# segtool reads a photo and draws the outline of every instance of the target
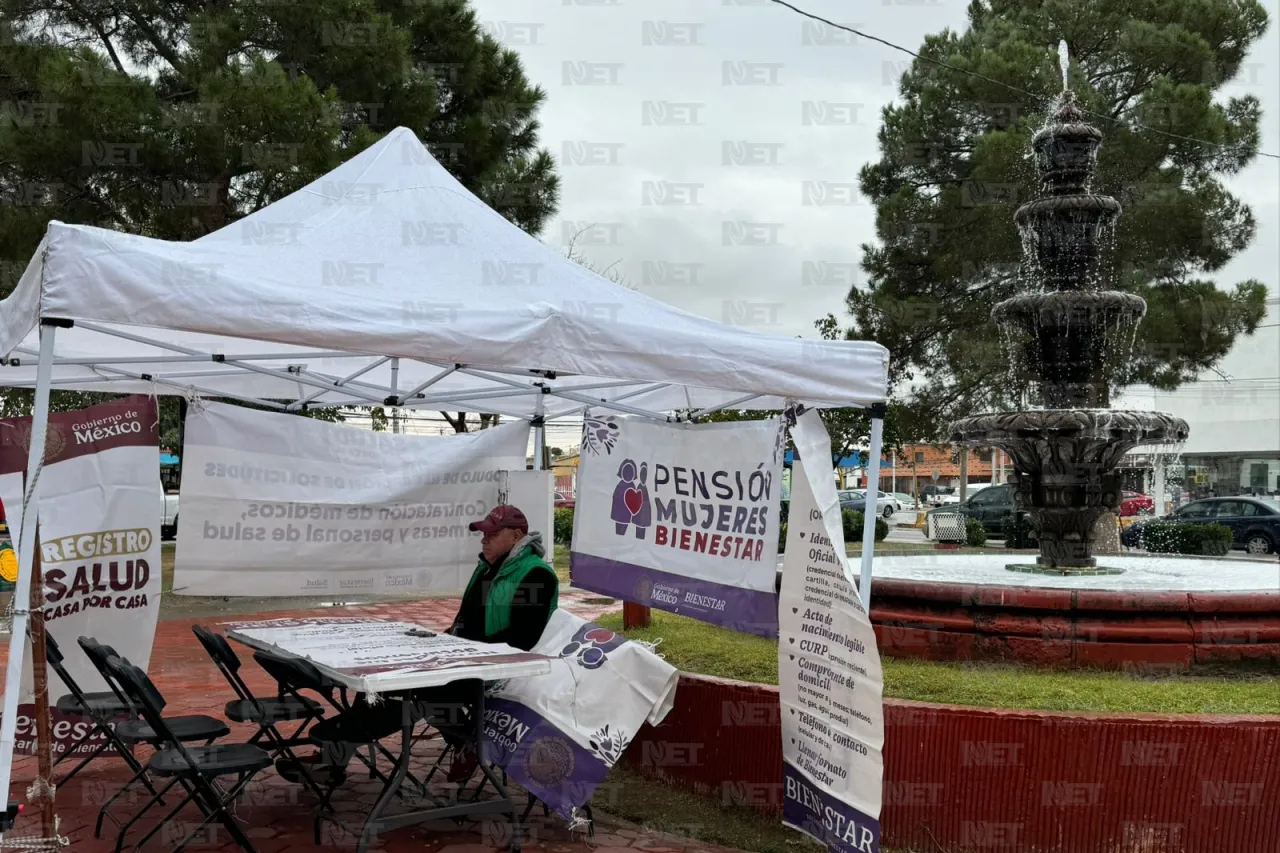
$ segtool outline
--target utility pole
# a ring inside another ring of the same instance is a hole
[[[966,499],[968,478],[968,464],[969,450],[967,446],[960,449],[960,461],[959,459],[960,471],[959,500],[962,502]]]

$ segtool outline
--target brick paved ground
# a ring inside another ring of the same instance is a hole
[[[236,809],[259,853],[308,853],[319,850],[354,850],[355,838],[326,825],[320,847],[314,843],[311,822],[313,796],[267,769],[253,782]],[[219,620],[178,619],[159,622],[149,673],[167,700],[166,714],[202,713],[221,717],[223,705],[234,695],[191,634],[192,624],[217,624]],[[582,832],[570,833],[560,817],[544,817],[537,808],[525,829],[523,850],[569,853],[626,848],[656,853],[713,853],[714,848],[680,838],[640,831],[603,820],[589,843]],[[98,759],[57,792],[61,830],[75,853],[103,853],[114,849],[115,831],[108,821],[102,840],[93,838],[93,826],[99,806],[129,777],[120,760]],[[372,850],[388,853],[413,850],[434,853],[485,853],[508,846],[510,827],[504,820],[485,819],[460,825],[451,821],[395,830],[379,838]],[[457,600],[444,599],[415,602],[327,609],[324,615],[374,615],[412,622],[437,629],[447,626],[456,612]],[[357,830],[382,788],[353,762],[351,779],[333,796],[341,817]],[[145,851],[171,850],[200,817],[193,806],[146,844]],[[187,848],[198,853],[224,853],[239,849],[221,826]],[[10,797],[25,802],[25,788],[34,776],[35,758],[16,759]],[[586,619],[618,607],[583,603],[590,595],[563,591],[561,604]],[[417,744],[412,770],[421,778],[438,755],[437,740]],[[245,679],[256,693],[274,690],[274,683],[243,654]],[[146,802],[145,789],[136,785],[134,794],[118,799],[111,813],[124,819]],[[133,828],[127,849],[156,823],[166,809],[156,808]],[[38,817],[28,813],[19,823],[17,834],[28,834],[38,828]],[[247,740],[254,728],[232,724],[233,732],[228,741]],[[524,793],[515,789],[515,795],[523,811]],[[57,769],[64,772],[74,765],[67,761]],[[233,616],[221,621],[241,620],[253,617]],[[271,613],[272,618],[291,614]]]

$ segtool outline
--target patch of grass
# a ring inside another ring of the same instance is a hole
[[[562,584],[568,584],[570,579],[569,570],[569,558],[570,554],[568,546],[562,545],[557,545],[554,552],[554,556],[552,564],[556,574]]]
[[[161,592],[163,596],[172,592],[174,572],[174,566],[176,543],[172,542],[162,543],[161,552],[161,571],[162,583]]]
[[[1124,673],[1096,671],[1055,672],[1000,664],[960,663],[955,664],[884,658],[884,697],[969,706],[1074,711],[1148,712],[1155,713],[1280,714],[1280,678],[1265,676],[1228,678],[1187,675],[1145,679]],[[734,632],[684,617],[653,611],[650,628],[625,632],[631,637],[647,641],[663,640],[657,649],[671,664],[684,671],[768,684],[778,684],[777,641]],[[597,621],[614,631],[622,631],[622,614],[613,612]]]
[[[703,843],[756,853],[820,853],[824,847],[806,836],[782,826],[780,818],[767,816],[749,809],[720,803],[713,797],[695,795],[646,778],[627,768],[618,765],[611,770],[604,785],[617,795],[609,796],[607,803],[598,805],[607,814],[635,824],[645,829],[690,838]]]

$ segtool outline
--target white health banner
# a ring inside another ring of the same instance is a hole
[[[484,517],[498,503],[506,471],[525,470],[530,423],[519,421],[472,433],[434,437],[375,432],[303,417],[208,402],[191,406],[187,415],[173,591],[183,595],[263,596],[428,593],[461,594],[476,565],[482,535],[469,531],[469,524]]]
[[[158,462],[158,410],[154,397],[135,396],[77,411],[50,413],[44,465],[39,475],[38,521],[46,629],[61,649],[68,672],[85,692],[109,689],[76,643],[81,635],[97,639],[144,669],[148,666],[159,612],[161,584],[161,548],[159,530],[163,505]],[[32,428],[31,417],[0,420],[0,492],[15,548],[19,545],[23,519],[24,482]],[[28,643],[20,699],[16,754],[33,754],[35,743],[31,650]],[[61,755],[93,727],[88,719],[53,710],[54,755]],[[50,705],[70,692],[50,667],[48,675]],[[75,755],[86,754],[101,744],[101,736],[75,747]],[[15,595],[29,596],[29,590],[15,590]]]
[[[784,765],[783,823],[813,837],[835,853],[879,853],[883,778],[883,673],[872,624],[859,599],[856,577],[845,551],[838,498],[834,483],[829,436],[815,409],[799,416],[791,434],[799,457],[792,470],[791,499],[779,605],[779,673]]]
[[[780,500],[785,431],[782,417],[760,421],[702,424],[664,423],[629,417],[587,417],[584,424],[571,556],[571,579],[574,586],[745,632],[774,637],[777,632],[776,582]]]

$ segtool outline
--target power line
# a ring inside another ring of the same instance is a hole
[[[776,4],[786,8],[802,16],[822,23],[835,28],[881,44],[942,68],[970,76],[1026,96],[1038,101],[1052,102],[1053,100],[973,71],[956,67],[940,60],[931,59],[904,47],[845,25],[837,23],[799,8],[783,0],[770,0]],[[1132,128],[1139,128],[1168,137],[1222,149],[1232,147],[1224,144],[1178,134],[1147,126],[1135,121],[1126,121],[1076,106],[1083,114]],[[1258,151],[1257,156],[1280,160],[1280,154]]]

